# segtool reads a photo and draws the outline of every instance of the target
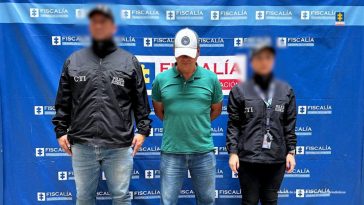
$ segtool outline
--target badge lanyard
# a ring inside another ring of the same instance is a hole
[[[273,137],[270,133],[270,117],[272,110],[272,103],[274,92],[275,87],[274,83],[271,83],[269,87],[267,98],[266,97],[260,88],[256,85],[255,84],[255,89],[257,93],[264,102],[266,106],[266,118],[265,122],[266,128],[266,132],[264,135],[263,143],[262,148],[266,149],[270,149],[271,147],[271,143],[273,139]]]

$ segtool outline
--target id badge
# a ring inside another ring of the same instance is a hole
[[[268,131],[265,135],[264,133],[264,137],[262,147],[264,149],[271,149],[271,145],[273,138],[272,136]]]

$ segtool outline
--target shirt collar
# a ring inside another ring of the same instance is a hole
[[[202,69],[199,65],[198,66],[196,62],[196,69],[195,71],[189,80],[193,80],[201,78],[201,73],[200,69]],[[175,64],[172,69],[173,69],[175,74],[174,75],[175,78],[179,77],[183,77],[179,72],[177,69],[177,63],[175,63]]]

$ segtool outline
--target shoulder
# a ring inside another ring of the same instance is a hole
[[[286,93],[290,93],[293,92],[293,88],[292,87],[288,82],[278,79],[275,80],[275,81],[277,88],[278,89]]]
[[[120,57],[126,59],[132,60],[133,58],[137,59],[136,58],[134,55],[127,51],[123,49],[118,47],[116,51],[114,52],[117,52],[119,58]]]
[[[175,72],[174,73],[173,67],[170,68],[160,73],[156,76],[155,80],[162,81],[169,79],[174,76]]]
[[[245,89],[247,83],[245,82],[241,82],[237,83],[230,91],[230,94],[229,95],[234,97],[243,96],[243,93]]]
[[[198,67],[200,73],[201,71],[202,76],[209,78],[213,80],[217,80],[218,79],[217,75],[213,72],[203,67],[199,66]]]
[[[115,56],[117,60],[118,61],[122,61],[120,62],[126,63],[124,62],[131,64],[139,64],[139,62],[135,56],[129,52],[121,48],[117,48],[117,50],[115,51],[117,55],[115,55]]]
[[[92,53],[92,51],[90,47],[86,47],[75,51],[70,55],[68,59],[72,60],[76,60],[82,58],[84,58],[91,55]]]

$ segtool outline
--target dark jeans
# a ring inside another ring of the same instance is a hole
[[[240,184],[242,191],[242,205],[257,205],[260,200],[262,205],[276,205],[278,198],[278,192],[280,188],[284,175],[285,171],[285,163],[273,164],[260,164],[254,163],[240,162],[239,174],[239,178]]]

